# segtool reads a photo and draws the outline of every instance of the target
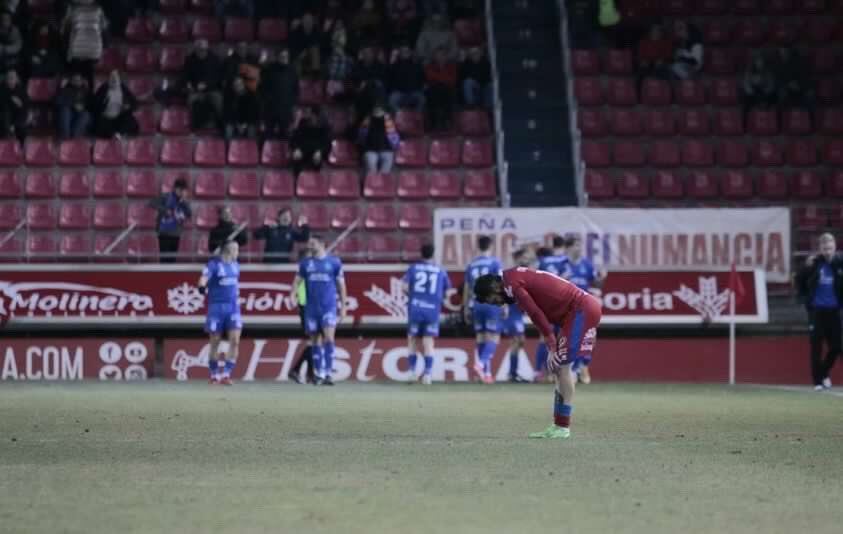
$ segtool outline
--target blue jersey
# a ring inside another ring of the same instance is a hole
[[[412,265],[405,274],[404,280],[408,285],[408,311],[410,316],[415,311],[435,312],[437,316],[441,309],[446,291],[451,287],[447,272],[439,265],[426,262],[419,262]]]
[[[203,270],[202,276],[208,279],[207,288],[207,296],[209,304],[228,304],[237,305],[239,296],[239,283],[240,269],[238,261],[224,262],[220,257],[212,257]]]
[[[317,314],[334,313],[337,309],[337,283],[343,281],[344,277],[341,260],[335,256],[327,255],[321,258],[306,258],[300,262],[298,274],[305,282],[307,296],[305,310],[307,314]]]
[[[544,257],[539,260],[538,270],[549,272],[558,276],[565,276],[568,266],[569,261],[567,255],[552,255]]]
[[[581,258],[577,263],[567,262],[568,270],[565,274],[565,278],[578,287],[586,292],[591,287],[596,277],[593,264],[587,259]]]
[[[491,256],[479,256],[470,262],[466,268],[464,280],[471,290],[471,304],[474,300],[473,293],[473,287],[476,280],[481,276],[488,274],[493,274],[502,275],[502,267],[501,262],[497,257]]]

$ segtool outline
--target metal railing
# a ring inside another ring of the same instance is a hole
[[[560,34],[563,68],[566,78],[566,88],[569,114],[568,115],[572,144],[572,160],[574,167],[574,178],[579,206],[586,206],[588,201],[584,183],[585,165],[581,157],[581,133],[578,127],[577,116],[578,110],[573,90],[573,80],[570,55],[568,20],[567,11],[564,0],[557,0],[560,16]]]
[[[502,106],[500,98],[499,77],[497,62],[496,46],[492,13],[492,0],[485,0],[485,18],[488,50],[490,63],[492,69],[493,99],[494,110],[493,115],[495,133],[496,161],[501,207],[510,207],[511,203],[508,185],[508,163],[505,158],[504,150],[505,146],[505,134],[502,127]]]

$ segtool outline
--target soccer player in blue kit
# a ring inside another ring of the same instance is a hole
[[[408,336],[409,364],[413,382],[418,381],[420,376],[423,384],[428,385],[432,383],[432,373],[434,346],[434,338],[439,336],[439,318],[446,292],[451,286],[447,272],[433,261],[434,245],[426,244],[421,247],[421,260],[410,266],[403,279],[405,291],[408,296]],[[420,375],[415,371],[420,348],[424,359],[424,372]]]
[[[525,344],[525,326],[523,313],[516,303],[507,303],[508,313],[503,322],[503,326],[502,331],[503,335],[510,338],[509,355],[509,381],[515,383],[522,383],[529,382],[518,374],[518,367],[519,355]],[[523,267],[529,267],[531,260],[530,256],[525,249],[519,249],[513,255],[513,260],[516,266]]]
[[[552,241],[552,253],[548,255],[542,255],[539,259],[537,270],[549,272],[558,276],[564,277],[567,269],[568,257],[565,237],[556,235]],[[535,382],[544,382],[548,353],[547,345],[541,336],[536,351],[536,371],[534,377]]]
[[[229,241],[222,246],[221,254],[210,259],[203,271],[198,283],[200,293],[207,294],[208,308],[205,329],[209,336],[209,353],[208,364],[211,384],[232,385],[231,374],[237,360],[242,324],[239,303],[239,284],[240,268],[237,260],[239,249],[237,242]],[[217,356],[222,333],[227,333],[228,351],[221,368]]]
[[[305,307],[305,329],[311,340],[312,356],[316,373],[315,385],[333,385],[331,374],[333,369],[335,342],[335,332],[339,314],[339,322],[346,317],[347,293],[341,259],[327,253],[324,241],[320,236],[311,236],[308,242],[309,257],[302,260],[299,265],[299,270],[292,284],[295,299],[295,289],[302,280],[305,284],[307,297]]]
[[[602,270],[596,270],[592,262],[582,255],[582,243],[580,237],[570,237],[567,242],[567,270],[562,276],[584,291],[594,294],[602,284],[606,277],[606,272]],[[579,357],[571,364],[571,370],[576,376],[579,382],[588,385],[591,381],[589,366],[591,359],[590,353],[585,357]]]
[[[499,342],[502,312],[501,307],[489,304],[475,302],[473,290],[475,281],[481,276],[488,274],[502,275],[502,267],[500,259],[494,256],[491,251],[492,239],[487,236],[479,236],[477,240],[479,255],[469,263],[465,271],[463,295],[463,311],[466,322],[472,322],[475,333],[477,346],[477,361],[474,366],[474,370],[483,382],[488,384],[495,383],[491,368],[491,360],[495,353]]]

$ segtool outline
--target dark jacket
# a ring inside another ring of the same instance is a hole
[[[156,227],[159,235],[175,237],[180,236],[185,221],[191,218],[192,212],[189,203],[185,200],[179,200],[174,193],[166,193],[149,201],[149,205],[157,210],[157,218]]]
[[[232,221],[219,221],[217,225],[210,230],[208,244],[208,251],[213,254],[217,248],[221,246],[227,241],[229,237],[237,228],[238,224]],[[244,246],[248,240],[248,229],[244,228],[234,239],[240,246]]]
[[[322,152],[323,156],[327,155],[331,140],[330,131],[326,124],[315,123],[316,124],[302,120],[292,133],[290,145],[291,150],[300,150],[304,153],[312,153],[318,150]]]
[[[95,116],[99,116],[106,110],[106,100],[108,93],[108,83],[104,83],[96,92],[93,98],[91,110]],[[123,94],[124,105],[128,105],[128,109],[121,112],[132,114],[138,107],[138,101],[134,94],[129,89],[126,84],[121,82],[121,86]]]
[[[190,83],[196,90],[196,86],[200,83],[205,83],[207,86],[207,90],[213,90],[218,88],[222,71],[222,63],[216,55],[208,50],[206,57],[200,59],[195,52],[189,55],[186,59],[183,72],[183,82],[186,86]]]
[[[796,283],[799,295],[803,299],[805,307],[810,311],[813,306],[813,302],[819,281],[821,267],[827,263],[826,259],[821,255],[817,255],[811,266],[804,265],[797,275],[796,279]],[[834,273],[834,288],[838,299],[838,303],[843,304],[843,254],[839,253],[831,259],[831,266]]]
[[[352,75],[352,80],[358,85],[364,82],[369,82],[376,81],[383,83],[386,78],[386,69],[384,63],[378,60],[374,60],[371,64],[367,64],[361,61],[357,62]]]
[[[56,105],[60,108],[64,106],[75,109],[80,106],[86,111],[90,109],[92,105],[92,96],[86,84],[80,87],[75,87],[69,83],[59,90],[56,96]]]
[[[424,90],[425,78],[424,70],[421,63],[412,59],[406,60],[399,59],[389,67],[389,84],[390,90],[405,93],[420,91]]]
[[[265,240],[264,257],[263,261],[266,263],[284,263],[291,260],[291,252],[295,242],[304,242],[308,240],[310,236],[310,230],[308,225],[303,225],[297,228],[293,226],[271,226],[265,225],[254,231],[254,239]]]
[[[247,90],[243,93],[238,95],[233,90],[229,90],[225,96],[223,117],[225,124],[248,124],[252,125],[257,123],[260,113],[259,104],[256,96]]]
[[[288,64],[284,65],[278,62],[272,62],[263,67],[259,87],[259,93],[266,106],[276,109],[288,106],[292,107],[297,103],[299,94],[299,78],[294,66]]]
[[[491,82],[491,66],[488,60],[484,58],[476,62],[469,59],[459,64],[459,78],[462,82],[467,79],[472,79],[482,85],[487,84]]]
[[[26,117],[28,116],[29,102],[26,90],[23,84],[19,83],[15,89],[9,89],[4,82],[0,86],[0,110],[9,113],[13,118],[13,122],[25,122]],[[18,104],[11,99],[16,96],[20,102]]]

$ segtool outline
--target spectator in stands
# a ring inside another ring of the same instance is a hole
[[[210,122],[218,123],[221,118],[223,100],[219,85],[219,79],[221,71],[221,63],[218,57],[210,51],[207,40],[201,39],[196,41],[194,50],[186,59],[184,66],[182,82],[187,96],[187,102],[190,112],[191,129],[198,129],[204,127]]]
[[[378,38],[383,32],[383,26],[384,18],[382,13],[374,0],[364,0],[362,5],[351,20],[350,28],[353,41],[365,47],[380,44],[383,40]]]
[[[449,13],[449,0],[418,0],[421,16],[426,20],[435,15],[447,16]]]
[[[433,13],[426,21],[418,37],[416,44],[416,55],[425,63],[431,62],[439,49],[444,50],[448,61],[456,61],[458,57],[459,51],[456,36],[447,18],[442,13]]]
[[[56,104],[58,123],[58,135],[61,140],[86,136],[91,123],[91,114],[89,110],[92,98],[91,91],[82,75],[78,73],[73,73],[70,79],[63,78],[60,83],[60,88],[56,97]]]
[[[257,133],[257,127],[260,116],[260,108],[257,95],[247,90],[243,79],[238,77],[231,84],[225,95],[223,118],[225,139],[229,140],[233,138],[254,138]]]
[[[285,263],[292,260],[292,250],[296,242],[306,242],[310,236],[307,216],[300,216],[295,227],[292,223],[292,211],[288,208],[281,208],[278,213],[276,222],[265,224],[254,231],[253,237],[258,240],[265,240],[263,263]]]
[[[63,21],[63,32],[68,43],[68,53],[67,58],[71,72],[79,72],[85,77],[90,87],[94,87],[94,71],[96,63],[100,60],[103,50],[103,34],[107,27],[107,22],[103,10],[92,0],[73,0]]]
[[[348,42],[348,33],[344,19],[335,14],[339,11],[339,8],[330,8],[330,4],[329,7],[322,19],[320,51],[320,56],[323,61],[330,56],[337,45],[340,44],[345,48]]]
[[[23,40],[20,31],[13,23],[12,15],[6,11],[0,14],[0,77],[7,72],[17,68],[23,45]]]
[[[245,88],[253,94],[257,92],[260,82],[260,76],[262,65],[266,60],[266,53],[261,49],[260,45],[256,44],[250,48],[244,60],[239,64],[238,71],[239,77],[243,80]]]
[[[388,75],[390,92],[389,101],[392,110],[410,108],[420,112],[424,110],[425,100],[424,90],[425,86],[425,74],[423,65],[414,57],[413,52],[409,45],[405,44],[393,52],[391,58]]]
[[[30,13],[29,4],[32,0],[3,0],[0,3],[0,11],[8,13],[12,15],[12,21],[15,26],[23,31],[30,27]]]
[[[322,32],[313,13],[307,12],[299,19],[294,20],[290,26],[289,46],[300,75],[307,75],[318,76],[321,71],[321,56]]]
[[[209,231],[208,250],[213,256],[219,253],[218,249],[227,241],[235,241],[242,247],[248,242],[248,230],[244,227],[235,235],[238,230],[240,223],[234,221],[230,207],[226,206],[221,206],[218,210],[218,224]]]
[[[29,102],[26,91],[16,71],[10,69],[6,74],[5,79],[0,87],[0,138],[14,137],[18,139],[19,143],[23,144],[27,134],[29,109]]]
[[[259,93],[262,105],[262,113],[266,135],[270,137],[276,137],[287,138],[293,115],[293,110],[298,101],[299,93],[299,79],[295,68],[290,65],[290,57],[288,49],[283,49],[278,52],[277,61],[270,62],[264,65],[262,72]]]
[[[744,73],[741,85],[741,96],[744,118],[745,119],[750,110],[757,107],[768,108],[773,107],[776,103],[776,89],[773,74],[766,61],[761,51],[754,51],[749,65]]]
[[[434,61],[425,66],[425,73],[427,84],[427,109],[428,121],[432,130],[447,130],[450,125],[456,97],[457,79],[457,65],[448,59],[448,51],[444,48],[439,48],[434,55]]]
[[[450,0],[450,16],[452,20],[469,19],[479,16],[481,10],[480,5],[480,0]]]
[[[341,39],[334,42],[334,48],[329,57],[325,65],[326,68],[325,77],[327,81],[326,86],[326,93],[331,99],[338,100],[343,100],[346,93],[346,84],[350,80],[353,73],[354,65],[354,59],[348,55],[345,49],[345,40]]]
[[[472,47],[469,51],[467,58],[460,63],[459,74],[464,104],[469,107],[483,107],[490,110],[493,105],[493,91],[491,65],[480,47]]]
[[[818,253],[807,258],[805,264],[797,276],[797,286],[804,301],[809,318],[809,323],[812,376],[815,390],[820,391],[831,388],[830,374],[836,360],[841,353],[841,306],[843,306],[843,255],[837,252],[835,238],[831,233],[824,233],[818,239]],[[828,348],[827,356],[823,360],[822,347],[824,340]]]
[[[248,61],[249,50],[247,42],[239,42],[234,49],[229,49],[228,53],[225,58],[223,64],[223,76],[222,83],[227,88],[235,78],[240,76],[240,69],[241,65]]]
[[[776,49],[773,65],[773,72],[779,104],[785,108],[799,107],[813,110],[815,99],[815,88],[810,64],[794,47],[782,46]]]
[[[365,118],[361,126],[358,139],[364,158],[366,174],[382,173],[387,174],[391,172],[394,161],[394,153],[398,147],[400,139],[397,129],[393,120],[386,112],[383,105],[379,103],[374,108],[371,115]]]
[[[569,20],[570,42],[571,47],[577,49],[588,49],[597,47],[600,43],[600,33],[598,28],[599,6],[599,1],[595,0],[567,0],[567,11]]]
[[[234,16],[245,17],[253,19],[255,14],[255,4],[254,0],[214,0],[214,11],[217,18],[222,19],[228,16]]]
[[[180,238],[184,224],[191,218],[192,214],[189,202],[187,200],[187,183],[185,179],[179,178],[174,182],[172,191],[151,200],[149,205],[157,210],[157,221],[156,225],[159,243],[159,249],[162,263],[175,263],[179,246]]]
[[[374,49],[368,47],[361,50],[352,77],[355,88],[355,101],[354,106],[357,119],[359,121],[370,113],[374,106],[375,102],[385,100],[386,65],[376,56]]]
[[[136,135],[139,131],[139,125],[133,114],[138,107],[138,100],[122,80],[118,71],[114,70],[110,74],[108,82],[104,84],[95,92],[92,106],[95,133],[98,137],[105,138]]]
[[[129,20],[136,12],[140,7],[138,0],[109,0],[111,1],[101,2],[105,16],[109,22],[109,33],[118,37],[124,37],[126,28]]]
[[[386,15],[389,20],[388,29],[391,34],[391,41],[396,42],[400,40],[405,40],[414,43],[417,37],[421,19],[417,10],[417,5],[416,0],[386,0]]]
[[[31,43],[28,49],[28,73],[29,77],[47,78],[57,76],[61,70],[62,64],[61,58],[59,52],[59,45],[58,38],[54,31],[53,27],[47,22],[39,22],[34,29],[30,39]]]
[[[663,26],[659,24],[653,24],[648,33],[639,43],[637,49],[637,70],[639,85],[642,80],[649,77],[663,79],[669,78],[669,65],[673,56],[674,44],[671,38],[665,34]]]
[[[672,75],[677,79],[683,80],[693,78],[702,69],[704,54],[704,47],[702,42],[701,33],[698,28],[682,20],[675,21],[674,29],[677,45],[673,54],[673,62],[670,68]]]
[[[300,111],[291,137],[290,144],[292,159],[292,166],[295,176],[304,170],[320,170],[329,151],[331,139],[329,126],[321,116],[321,110],[315,106],[310,106]]]

